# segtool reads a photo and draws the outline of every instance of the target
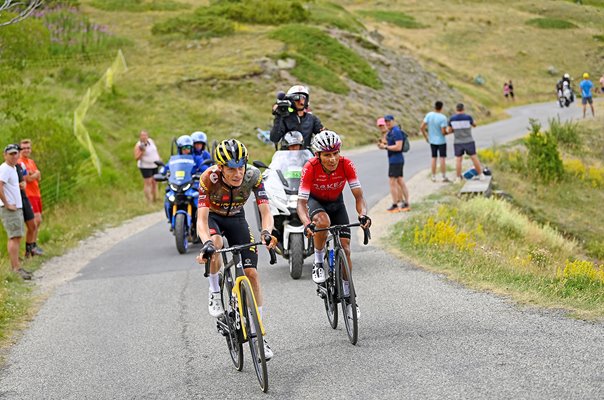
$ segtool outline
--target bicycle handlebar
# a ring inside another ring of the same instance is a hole
[[[357,223],[352,223],[344,225],[333,225],[329,227],[325,228],[315,228],[313,232],[329,231],[332,233],[341,231],[342,229],[352,227],[361,227],[361,223],[355,222]],[[368,228],[361,228],[363,229],[364,237],[363,244],[366,246],[371,238],[370,229]]]
[[[240,245],[232,246],[227,248],[223,248],[215,251],[215,254],[222,253],[231,252],[235,252],[239,253],[242,250],[255,246],[264,245],[264,243],[259,241],[260,242],[252,242]],[[268,249],[270,257],[270,262],[271,266],[277,262],[276,251],[273,249]],[[205,264],[204,277],[208,277],[210,270],[210,260],[208,259]]]

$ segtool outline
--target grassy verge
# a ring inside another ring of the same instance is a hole
[[[547,139],[556,141],[560,158],[564,166],[563,176],[558,180],[549,180],[547,184],[538,176],[526,170],[535,154],[524,148],[524,143],[530,146],[528,139],[508,147],[485,150],[479,156],[493,169],[496,188],[505,191],[507,200],[479,197],[466,200],[457,197],[455,187],[424,203],[413,217],[396,225],[391,238],[401,251],[433,270],[446,273],[452,278],[475,288],[488,290],[507,295],[522,303],[571,310],[573,316],[589,319],[601,319],[604,315],[604,243],[604,216],[599,210],[604,199],[604,172],[598,154],[602,148],[604,138],[598,130],[604,118],[587,123],[554,124]],[[568,137],[576,138],[572,143]]]

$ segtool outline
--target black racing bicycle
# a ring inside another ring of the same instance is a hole
[[[328,267],[327,276],[326,281],[318,286],[318,293],[323,299],[328,320],[332,328],[336,330],[338,323],[338,318],[337,307],[340,302],[347,334],[350,342],[354,345],[357,343],[358,335],[358,318],[356,300],[356,291],[354,285],[350,267],[341,243],[340,232],[345,228],[362,226],[359,222],[345,225],[336,225],[325,228],[315,228],[313,232],[329,231],[329,235],[326,243],[326,249],[324,266]],[[364,245],[367,245],[371,237],[369,229],[363,229],[364,233]],[[348,280],[349,291],[349,295],[345,297],[344,286],[344,281]]]
[[[265,330],[259,315],[256,301],[250,280],[244,273],[241,258],[241,250],[264,244],[260,241],[216,250],[216,254],[221,252],[224,268],[220,277],[221,299],[224,311],[224,315],[217,319],[217,329],[226,339],[227,345],[233,364],[238,371],[243,370],[243,343],[248,342],[250,347],[251,357],[262,392],[268,392],[268,375],[264,347],[264,340]],[[274,249],[269,249],[270,264],[276,263],[276,254]],[[206,263],[204,276],[209,277],[210,265],[209,259]],[[227,253],[232,253],[232,259],[228,260]],[[235,267],[234,274],[231,267]]]

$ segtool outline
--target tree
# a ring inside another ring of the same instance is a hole
[[[9,21],[0,22],[0,27],[16,23],[30,16],[35,9],[43,3],[43,0],[30,0],[18,1],[16,2],[12,0],[0,0],[0,16],[5,12],[9,12],[15,14]]]

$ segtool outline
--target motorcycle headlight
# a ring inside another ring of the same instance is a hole
[[[182,189],[183,191],[187,191],[191,186],[191,184],[189,183],[185,185]]]
[[[176,191],[178,191],[178,186],[174,184],[170,184],[170,186],[171,190]]]
[[[170,195],[168,198],[168,199],[170,202],[174,202],[175,201],[175,197],[174,195]]]

